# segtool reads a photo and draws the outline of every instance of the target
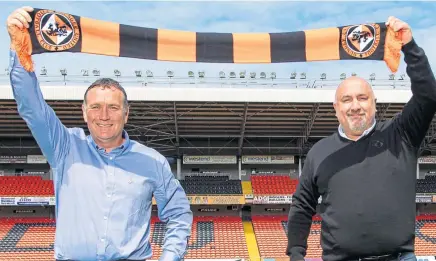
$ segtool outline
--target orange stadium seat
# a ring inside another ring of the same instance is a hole
[[[20,260],[30,260],[53,261],[54,252],[53,248],[55,228],[55,222],[53,219],[43,218],[0,218],[0,260],[6,260],[11,261]]]
[[[243,227],[242,219],[239,217],[197,217],[194,217],[194,219],[192,230],[192,235],[189,241],[188,253],[185,258],[188,259],[211,259],[242,258],[248,258],[248,252]],[[152,219],[152,247],[154,255],[153,255],[152,259],[158,259],[163,250],[161,249],[165,232],[165,225],[156,218]]]
[[[186,259],[215,259],[248,258],[248,250],[241,217],[216,216],[212,217],[195,216],[193,226],[192,235],[189,241],[188,252]],[[55,220],[47,218],[0,218],[0,260],[16,261],[29,260],[53,261],[53,247],[55,231]],[[252,222],[261,258],[288,258],[283,251],[286,247],[287,239],[287,216],[252,216]],[[436,214],[416,216],[416,255],[421,256],[431,256],[436,254]],[[152,248],[154,253],[152,259],[158,259],[161,253],[165,232],[165,225],[155,216],[152,220],[151,233]],[[308,242],[307,258],[319,258],[322,251],[320,245],[320,217],[314,217]]]
[[[251,175],[251,181],[254,195],[286,195],[293,194],[295,191],[298,183],[298,179],[292,179],[286,175],[270,175],[266,176],[256,175]]]
[[[415,251],[418,256],[432,256],[436,255],[436,214],[432,214],[430,215],[421,215],[417,216],[415,230],[416,237],[415,240]]]
[[[54,196],[54,186],[52,180],[44,180],[39,176],[0,176],[0,196]]]
[[[252,220],[255,233],[258,244],[260,255],[263,258],[286,258],[284,251],[287,245],[287,216],[253,216]],[[321,256],[320,237],[320,219],[316,216],[313,221],[310,234],[308,240],[308,245],[307,258],[316,258]]]
[[[253,216],[252,221],[258,243],[260,254],[262,258],[287,258],[283,251],[286,247],[287,239],[287,216]],[[436,255],[436,214],[424,215],[417,216],[416,223],[416,231],[415,250],[417,256],[432,256]],[[317,258],[321,257],[322,251],[320,244],[321,218],[317,215],[313,220],[311,227],[311,231],[308,240],[308,245],[307,258]]]

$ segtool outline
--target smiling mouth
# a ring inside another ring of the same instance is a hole
[[[110,127],[114,124],[97,124],[99,123],[95,124],[100,127]]]

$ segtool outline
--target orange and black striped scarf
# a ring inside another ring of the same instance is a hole
[[[401,37],[383,23],[371,23],[301,31],[277,33],[216,33],[181,31],[140,27],[93,19],[45,9],[35,9],[31,13],[32,21],[28,29],[19,30],[11,37],[21,63],[27,71],[33,71],[32,54],[64,52],[75,52],[142,59],[165,61],[217,63],[276,63],[342,60],[376,60],[385,61],[389,69],[393,72],[397,71],[400,63]]]

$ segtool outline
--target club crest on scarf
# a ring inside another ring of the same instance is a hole
[[[41,46],[43,48],[49,51],[57,52],[58,51],[64,51],[70,49],[76,45],[80,37],[80,33],[79,26],[77,22],[72,15],[67,14],[53,11],[49,10],[39,10],[35,15],[34,24],[34,28],[37,40]]]
[[[346,53],[353,57],[358,58],[366,58],[372,55],[377,49],[379,45],[380,41],[380,26],[377,24],[363,24],[359,25],[356,25],[344,27],[343,26],[342,31],[341,44]]]

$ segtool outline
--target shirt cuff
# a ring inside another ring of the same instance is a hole
[[[165,250],[167,251],[163,251],[162,255],[160,256],[159,261],[180,261],[181,259],[177,254],[171,251]]]
[[[15,50],[10,49],[9,56],[9,65],[8,69],[9,73],[10,74],[15,65],[15,62],[18,58]]]

